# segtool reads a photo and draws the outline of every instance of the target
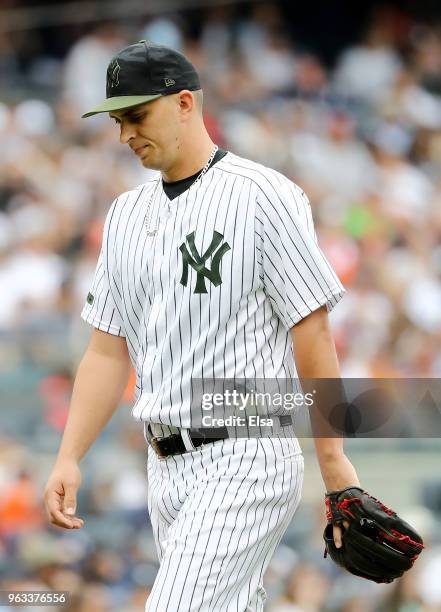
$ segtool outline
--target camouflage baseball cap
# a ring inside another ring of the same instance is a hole
[[[111,61],[107,70],[106,99],[100,105],[81,116],[85,118],[100,113],[125,109],[154,100],[162,96],[180,92],[184,89],[192,91],[201,89],[198,73],[195,68],[187,58],[179,52],[171,48],[142,40],[121,50]]]

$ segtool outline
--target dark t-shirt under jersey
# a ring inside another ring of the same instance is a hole
[[[188,189],[195,180],[200,173],[202,168],[200,170],[191,176],[177,181],[172,182],[168,182],[162,181],[164,191],[168,198],[172,200],[180,195]],[[222,149],[218,149],[209,167],[213,166],[227,154],[227,151]]]

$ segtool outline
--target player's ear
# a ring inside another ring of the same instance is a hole
[[[179,98],[179,103],[180,111],[183,117],[188,116],[194,108],[195,104],[194,98],[192,92],[188,90],[183,90],[178,94]]]

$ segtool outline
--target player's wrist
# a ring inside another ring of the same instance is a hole
[[[329,456],[326,461],[319,461],[323,480],[326,487],[326,491],[330,492],[343,489],[352,486],[360,487],[360,483],[355,469],[346,455],[343,453],[330,459]]]
[[[55,463],[55,467],[68,465],[79,466],[80,461],[82,457],[79,457],[77,453],[71,452],[65,451],[67,452],[59,452]]]

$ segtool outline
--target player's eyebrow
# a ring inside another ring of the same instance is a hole
[[[126,111],[117,116],[111,113],[109,113],[109,116],[114,119],[119,120],[123,117],[133,117],[139,110],[138,111],[131,109],[130,109]]]

